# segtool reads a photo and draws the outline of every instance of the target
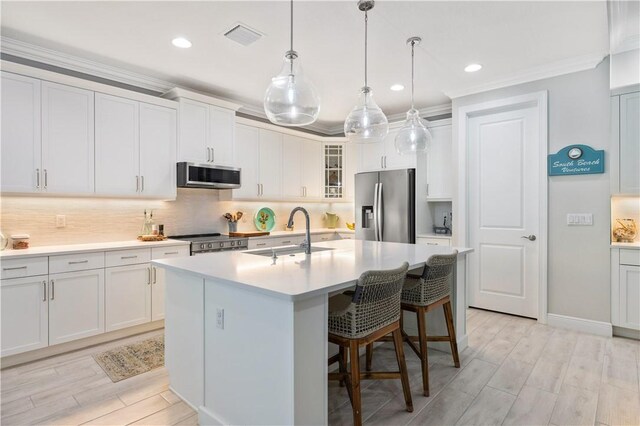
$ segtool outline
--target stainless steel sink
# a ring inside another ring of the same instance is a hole
[[[291,247],[286,247],[270,249],[264,249],[252,251],[247,251],[243,253],[248,254],[270,257],[272,257],[275,251],[276,256],[294,256],[298,254],[305,254],[305,248],[298,246],[289,246]],[[311,246],[311,253],[331,250],[335,250],[332,248],[321,247]]]

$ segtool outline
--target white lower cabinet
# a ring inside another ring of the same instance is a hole
[[[49,344],[52,345],[66,342],[99,334],[105,332],[104,313],[104,296],[105,292],[104,269],[82,271],[56,274],[49,275]]]
[[[1,335],[0,346],[0,356],[5,356],[42,348],[48,346],[48,302],[47,291],[48,277],[44,275],[31,277],[7,279],[0,280],[0,315],[1,319],[0,328]]]
[[[636,330],[640,330],[640,266],[630,265],[620,265],[620,290],[619,305],[620,319],[619,326]]]
[[[142,324],[151,321],[151,291],[152,271],[149,263],[125,266],[106,268],[105,287],[106,323],[106,332]]]
[[[449,238],[435,237],[417,237],[416,240],[416,244],[432,245],[449,246],[451,245],[451,239]]]
[[[163,320],[165,316],[165,269],[156,266],[152,266],[151,313],[151,321]],[[190,250],[188,246],[181,246],[183,247],[153,248],[152,251],[152,260],[182,257],[186,257],[190,256]]]

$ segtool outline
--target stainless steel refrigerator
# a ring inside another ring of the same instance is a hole
[[[404,169],[384,171],[359,173],[355,175],[355,197],[356,239],[408,243],[415,243],[415,169]]]

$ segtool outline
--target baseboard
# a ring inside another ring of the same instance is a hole
[[[613,335],[616,336],[633,339],[636,340],[640,340],[640,330],[637,330],[626,328],[614,326],[613,329]]]
[[[568,329],[580,332],[593,334],[606,337],[611,337],[613,334],[612,324],[610,323],[579,318],[549,313],[547,316],[547,325]]]
[[[183,397],[183,395],[178,392],[170,385],[169,388],[169,390],[175,394],[177,396],[185,403],[195,411],[197,412],[199,411],[197,406],[194,405],[189,401],[187,399]]]
[[[211,425],[226,425],[231,423],[226,422],[219,418],[213,413],[203,406],[198,408],[198,423],[200,426]]]

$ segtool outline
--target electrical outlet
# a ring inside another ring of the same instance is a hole
[[[216,327],[220,329],[224,329],[224,309],[222,308],[217,308],[216,315]]]
[[[56,215],[56,227],[58,228],[62,228],[66,227],[66,216],[64,215]]]
[[[574,226],[593,226],[593,214],[589,213],[574,213],[572,214],[567,214],[567,225]]]

